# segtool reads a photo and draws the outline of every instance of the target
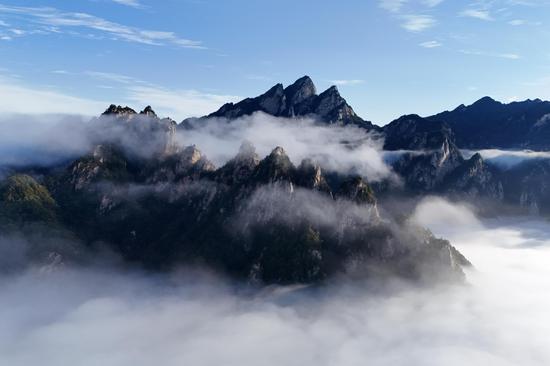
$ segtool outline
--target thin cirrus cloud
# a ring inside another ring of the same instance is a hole
[[[91,71],[85,71],[83,75],[108,83],[115,83],[122,87],[123,93],[123,98],[126,102],[141,106],[151,105],[156,110],[167,116],[180,120],[187,117],[206,115],[217,109],[222,105],[228,102],[235,102],[241,99],[240,97],[231,95],[220,95],[211,93],[207,93],[191,89],[172,89],[161,86],[130,76],[111,72]],[[109,88],[111,85],[102,85],[102,88]]]
[[[486,21],[493,21],[494,19],[488,10],[470,9],[466,9],[459,13],[460,16],[464,17],[468,17]]]
[[[404,29],[410,32],[416,33],[421,32],[430,28],[434,26],[437,22],[432,16],[428,15],[405,15],[401,18],[405,21],[401,25]]]
[[[379,0],[379,5],[381,8],[391,12],[395,13],[399,12],[404,5],[409,1],[406,0]]]
[[[180,120],[189,117],[206,115],[216,110],[222,105],[228,102],[235,102],[243,98],[235,96],[212,94],[188,89],[176,90],[150,85],[134,85],[127,88],[127,100],[141,106],[150,105],[167,116]]]
[[[418,44],[422,47],[427,48],[435,48],[443,46],[441,45],[443,44],[438,41],[428,41]]]
[[[0,100],[2,100],[0,107],[0,113],[5,114],[55,114],[60,113],[69,114],[94,115],[103,110],[108,103],[100,101],[68,95],[50,88],[45,88],[29,87],[14,81],[0,78]]]
[[[521,55],[514,53],[495,53],[482,51],[474,50],[466,50],[462,49],[464,50],[459,50],[460,53],[468,55],[484,56],[501,58],[506,59],[513,60],[517,60],[522,58]]]
[[[340,79],[338,80],[330,80],[331,83],[338,86],[346,86],[359,85],[364,83],[364,80],[360,79]]]
[[[442,4],[443,0],[423,0],[422,3],[427,6],[429,7],[433,7],[438,6],[441,2]]]
[[[136,8],[143,8],[143,5],[137,0],[111,0],[114,2],[123,5]]]
[[[89,116],[99,115],[110,103],[132,104],[140,108],[147,105],[151,105],[164,116],[169,116],[180,120],[187,117],[205,115],[217,109],[221,105],[229,101],[236,101],[242,98],[236,96],[212,94],[190,89],[171,89],[151,84],[133,77],[114,73],[94,71],[89,71],[78,73],[65,70],[55,70],[51,72],[57,75],[68,75],[72,77],[82,75],[95,79],[108,84],[99,87],[112,89],[115,83],[120,93],[116,100],[101,100],[76,96],[68,94],[51,87],[40,87],[27,85],[22,81],[0,75],[0,114],[73,114]]]
[[[169,31],[148,30],[116,23],[96,16],[85,13],[64,12],[52,7],[36,7],[8,6],[0,4],[0,14],[13,15],[25,20],[29,27],[39,27],[41,32],[46,34],[51,33],[63,33],[64,29],[75,28],[80,28],[89,31],[94,31],[108,37],[113,40],[121,40],[129,42],[160,46],[163,45],[170,45],[185,48],[203,49],[206,48],[201,41],[192,40],[180,37],[176,33]]]

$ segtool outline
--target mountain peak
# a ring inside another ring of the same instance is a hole
[[[157,117],[157,115],[154,111],[150,105],[147,105],[144,110],[140,112],[141,115],[145,115],[151,117]]]
[[[316,95],[317,91],[315,86],[312,80],[309,76],[304,76],[296,81],[285,89],[285,94],[288,102],[292,106],[299,104],[311,97]]]
[[[497,104],[501,104],[501,103],[488,96],[485,96],[474,103],[472,104],[473,106],[492,105]]]
[[[127,106],[123,107],[120,105],[111,104],[105,111],[102,115],[115,115],[119,116],[132,115],[136,114],[136,111],[131,108]]]

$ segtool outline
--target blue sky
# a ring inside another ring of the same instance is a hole
[[[99,114],[109,103],[126,104],[138,109],[150,103],[161,115],[169,115],[178,120],[212,111],[225,102],[259,94],[277,82],[288,84],[303,75],[310,75],[320,91],[336,83],[342,94],[362,117],[382,125],[405,113],[430,114],[472,102],[486,94],[505,102],[533,98],[550,99],[550,0],[488,0],[484,1],[418,0],[285,0],[273,1],[251,0],[56,0],[52,1],[0,0],[0,112]]]

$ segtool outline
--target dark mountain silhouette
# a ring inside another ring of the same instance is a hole
[[[218,110],[202,118],[225,118],[229,120],[252,114],[259,111],[278,117],[311,117],[322,123],[341,125],[356,125],[371,130],[376,130],[377,126],[357,116],[353,109],[340,94],[336,86],[331,87],[318,95],[316,87],[310,77],[304,76],[286,88],[281,84],[277,84],[262,95],[252,98],[247,98],[237,103],[227,103]],[[186,119],[181,126],[187,126],[198,119]]]
[[[542,101],[538,99],[506,104],[496,101],[489,97],[485,97],[469,106],[462,105],[451,111],[443,112],[427,118],[432,121],[443,121],[449,125],[456,137],[456,143],[460,148],[479,149],[497,148],[504,149],[522,149],[545,150],[550,149],[550,102]]]

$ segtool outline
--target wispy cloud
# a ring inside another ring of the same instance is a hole
[[[105,72],[91,71],[87,71],[83,74],[98,79],[124,84],[145,84],[145,82],[137,78],[125,75],[115,73]]]
[[[342,86],[349,86],[363,84],[364,82],[364,80],[358,79],[342,79],[338,80],[330,80],[331,83],[335,85]]]
[[[47,32],[63,33],[63,29],[68,28],[81,28],[94,31],[106,36],[113,40],[121,40],[138,43],[152,45],[171,45],[186,48],[194,48],[198,49],[205,48],[200,41],[190,40],[179,36],[173,32],[167,31],[148,30],[124,25],[85,13],[63,12],[57,9],[50,7],[28,7],[0,5],[0,13],[9,14],[14,14],[26,19],[31,27],[37,24],[49,27]]]
[[[442,46],[442,43],[441,43],[437,41],[428,41],[418,44],[422,47],[427,48],[436,48]]]
[[[161,86],[136,77],[113,72],[99,71],[85,71],[77,74],[84,75],[97,80],[107,83],[116,83],[119,94],[118,103],[125,103],[136,106],[140,108],[147,105],[151,105],[158,112],[164,116],[168,116],[180,120],[189,117],[206,115],[216,110],[222,105],[228,102],[235,102],[243,98],[237,96],[213,94],[191,89],[172,89]],[[96,87],[104,89],[114,89],[112,85],[101,84]],[[60,74],[74,74],[62,71]]]
[[[379,0],[379,6],[384,9],[391,12],[395,13],[399,12],[404,5],[409,1],[407,0]]]
[[[460,12],[459,15],[463,17],[468,17],[482,20],[487,21],[493,21],[494,19],[488,10],[471,9],[467,9]]]
[[[92,116],[100,114],[110,103],[129,105],[138,109],[150,104],[161,116],[167,116],[180,120],[188,117],[206,115],[216,110],[226,102],[235,102],[243,98],[237,96],[208,93],[192,89],[170,89],[130,76],[111,72],[95,71],[74,72],[61,69],[50,71],[60,77],[67,75],[82,75],[108,83],[116,83],[116,86],[101,84],[96,85],[97,88],[106,89],[117,89],[116,100],[101,100],[91,99],[75,96],[58,90],[54,87],[41,87],[25,83],[7,76],[9,69],[4,71],[4,76],[0,75],[0,98],[3,102],[0,106],[0,113],[42,114],[47,113],[78,114]]]
[[[520,55],[515,53],[495,53],[483,51],[473,50],[466,50],[462,49],[464,50],[459,50],[459,52],[468,55],[486,56],[514,60],[522,59]]]
[[[152,105],[157,110],[161,111],[167,115],[180,120],[187,117],[194,116],[200,116],[208,114],[216,110],[225,103],[230,102],[235,102],[243,98],[240,97],[227,95],[221,95],[205,93],[195,90],[188,90],[184,89],[176,90],[154,86],[145,85],[141,86],[132,86],[128,88],[126,100],[142,105]]]
[[[31,87],[18,82],[0,77],[0,100],[2,100],[0,107],[0,113],[10,113],[33,114],[54,113],[95,115],[102,111],[108,103],[101,101],[68,95],[62,92],[46,88]]]
[[[437,22],[432,16],[428,15],[405,15],[401,17],[404,21],[401,26],[408,31],[413,32],[421,32],[434,26]]]
[[[136,8],[143,8],[143,5],[137,0],[111,0],[114,2],[119,4]]]
[[[430,7],[434,7],[438,5],[444,1],[445,0],[423,0],[422,3],[427,6]]]

